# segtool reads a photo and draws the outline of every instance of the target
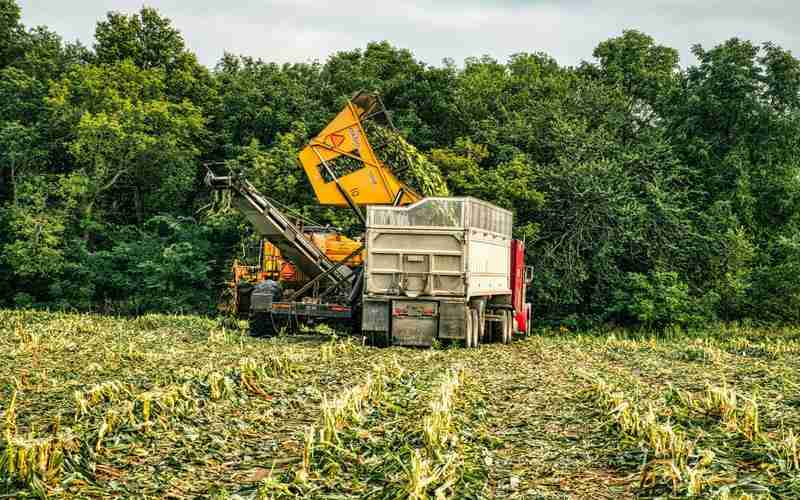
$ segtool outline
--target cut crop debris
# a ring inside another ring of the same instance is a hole
[[[146,316],[135,319],[25,311],[0,311],[0,495],[15,497],[106,497],[111,496],[249,498],[628,498],[641,497],[800,498],[800,369],[800,331],[721,327],[674,338],[623,333],[585,334],[543,331],[510,345],[488,344],[476,349],[369,348],[352,339],[306,335],[265,340],[248,337],[243,325],[187,316]]]

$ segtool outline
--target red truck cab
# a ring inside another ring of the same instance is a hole
[[[512,240],[511,245],[511,255],[510,264],[511,268],[510,279],[510,288],[512,292],[512,305],[514,309],[514,315],[516,327],[516,331],[525,335],[530,334],[530,324],[532,316],[532,311],[531,304],[526,301],[526,288],[532,282],[533,276],[533,266],[526,266],[524,257],[525,249],[524,242],[517,240]]]

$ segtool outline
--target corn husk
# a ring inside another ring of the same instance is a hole
[[[376,150],[384,163],[424,196],[430,196],[445,197],[450,195],[449,190],[438,167],[434,164],[421,152],[408,142],[398,133],[387,127],[375,126],[369,132],[374,144],[378,144]]]

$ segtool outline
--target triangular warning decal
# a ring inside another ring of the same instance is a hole
[[[345,138],[342,134],[332,133],[326,137],[324,142],[330,146],[337,148],[344,142]]]

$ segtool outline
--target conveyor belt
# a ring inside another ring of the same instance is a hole
[[[211,188],[230,190],[234,195],[233,200],[236,206],[262,235],[280,250],[283,258],[295,265],[309,277],[314,278],[337,266],[317,247],[286,217],[282,211],[261,194],[245,178],[230,176],[215,176],[210,170],[205,179],[206,184]],[[347,266],[338,266],[329,276],[335,282],[348,278],[352,272]]]

